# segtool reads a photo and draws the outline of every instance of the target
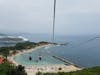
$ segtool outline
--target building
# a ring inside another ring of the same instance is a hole
[[[4,61],[4,58],[0,57],[0,63],[1,65]]]

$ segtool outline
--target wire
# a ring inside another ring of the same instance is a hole
[[[84,45],[97,39],[100,38],[100,36],[95,36],[97,37],[94,37],[83,42],[75,46],[72,46],[72,48],[76,48]]]
[[[100,38],[100,36],[95,36],[97,37],[94,37],[82,43],[81,42],[79,46],[86,44],[95,40],[99,38]]]

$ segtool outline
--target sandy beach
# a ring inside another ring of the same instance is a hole
[[[17,67],[19,65],[18,62],[15,61],[14,58],[16,56],[23,54],[32,52],[41,48],[44,47],[49,46],[47,45],[41,45],[43,46],[38,46],[34,48],[21,51],[18,51],[18,53],[14,55],[8,57],[7,59],[10,61],[12,61]]]
[[[52,73],[63,72],[69,72],[74,71],[81,70],[81,68],[79,68],[73,65],[69,65],[59,64],[60,65],[56,64],[58,65],[54,65],[42,66],[37,66],[25,67],[25,69],[28,75],[36,75],[37,72],[41,72],[44,73],[48,72]],[[22,52],[20,51],[16,54],[9,57],[8,56],[8,60],[13,62],[16,66],[20,64],[14,60],[14,57],[20,55],[20,54],[29,53],[36,50],[40,49],[40,48],[48,46],[49,45],[42,45],[44,46],[40,46],[27,50],[23,50]]]
[[[58,65],[52,65],[46,66],[42,66],[36,67],[38,66],[33,66],[29,68],[27,68],[25,69],[28,74],[29,75],[37,75],[35,74],[39,72],[46,73],[51,73],[64,72],[69,72],[74,71],[81,70],[81,68],[76,67],[72,65],[66,65],[60,64]]]

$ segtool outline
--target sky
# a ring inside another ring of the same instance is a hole
[[[52,25],[53,7],[53,1],[55,0],[0,0],[0,31],[1,33],[5,32],[5,33],[9,32],[26,33],[52,33]],[[100,0],[57,0],[56,13],[56,19],[55,34],[72,35],[76,35],[93,34],[100,34]]]

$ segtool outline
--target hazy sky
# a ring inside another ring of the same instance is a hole
[[[52,25],[53,7],[53,0],[0,0],[0,32],[17,32],[40,33],[50,33],[52,29]],[[63,34],[67,35],[72,34],[70,35],[81,34],[99,34],[100,32],[100,0],[57,0],[56,18],[56,34]]]

